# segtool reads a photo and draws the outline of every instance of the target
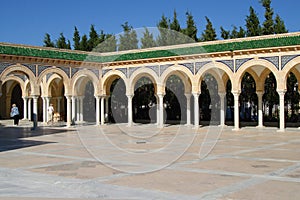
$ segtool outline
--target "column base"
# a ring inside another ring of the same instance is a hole
[[[264,128],[266,127],[262,125],[258,125],[258,126],[255,127],[257,128]]]
[[[276,132],[282,133],[285,132],[285,129],[278,129]]]
[[[241,129],[239,128],[233,128],[232,131],[239,131]]]
[[[225,124],[222,124],[218,125],[218,127],[227,127],[227,125]]]

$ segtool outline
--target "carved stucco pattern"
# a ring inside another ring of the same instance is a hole
[[[196,62],[195,65],[195,74],[197,74],[200,69],[205,65],[211,62],[212,61],[204,61],[202,62]]]
[[[289,55],[285,56],[281,56],[281,70],[285,67],[288,62],[297,57],[300,56],[300,55]]]
[[[223,63],[224,64],[231,69],[232,73],[234,70],[234,60],[218,60],[217,62]]]
[[[237,72],[240,67],[245,63],[248,61],[254,59],[252,58],[246,58],[242,59],[236,59],[235,62],[235,72]]]
[[[260,59],[262,59],[266,60],[270,62],[278,69],[279,69],[279,56],[272,56],[270,57],[260,57]]]

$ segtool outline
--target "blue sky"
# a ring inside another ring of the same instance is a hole
[[[148,27],[155,27],[163,14],[171,19],[175,9],[182,27],[184,27],[186,18],[185,15],[186,11],[191,12],[194,17],[198,30],[198,36],[202,32],[205,27],[205,16],[208,16],[219,34],[221,25],[227,29],[231,29],[233,25],[240,26],[245,24],[245,18],[249,11],[249,7],[253,6],[258,15],[262,23],[264,19],[264,10],[258,0],[211,0],[207,1],[197,0],[153,0],[149,1],[135,0],[116,0],[112,1],[88,0],[83,1],[73,0],[1,0],[0,25],[0,42],[4,42],[42,46],[45,33],[49,33],[53,39],[58,38],[59,33],[63,32],[66,37],[72,41],[74,26],[77,26],[81,35],[89,32],[90,25],[94,24],[97,30],[104,30],[105,33],[117,34],[122,32],[121,24],[127,21],[135,28]],[[277,13],[281,16],[290,32],[300,31],[300,13],[299,15],[300,4],[300,0],[273,0],[272,4],[275,14]]]

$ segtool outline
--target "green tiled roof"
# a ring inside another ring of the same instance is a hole
[[[233,40],[226,42],[226,41],[218,43],[213,42],[211,43],[207,42],[202,44],[198,43],[193,46],[177,48],[179,47],[169,48],[165,50],[159,49],[153,49],[148,51],[132,52],[122,52],[103,55],[97,54],[90,55],[89,52],[71,51],[73,50],[67,51],[50,48],[43,48],[23,46],[18,45],[0,44],[0,54],[12,55],[25,56],[45,58],[56,59],[60,59],[78,61],[85,61],[105,63],[105,62],[124,61],[144,59],[157,58],[177,56],[183,55],[187,55],[222,52],[240,50],[257,49],[261,48],[278,47],[291,46],[296,45],[300,45],[300,34],[295,34],[291,35],[285,35],[277,37],[265,38],[266,37],[260,38],[260,37],[242,40],[242,41]]]

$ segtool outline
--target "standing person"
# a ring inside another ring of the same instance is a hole
[[[19,123],[19,111],[17,106],[15,105],[17,104],[12,104],[11,112],[10,115],[14,120],[14,126],[17,126]]]
[[[52,122],[53,124],[53,117],[54,111],[53,104],[50,104],[49,108],[48,106],[48,122]]]

